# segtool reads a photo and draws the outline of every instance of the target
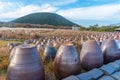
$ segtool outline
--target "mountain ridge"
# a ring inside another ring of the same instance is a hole
[[[25,16],[18,18],[12,21],[9,22],[16,23],[26,23],[35,24],[39,24],[44,25],[44,24],[56,26],[75,26],[73,25],[79,26],[79,25],[72,22],[63,17],[62,16],[55,13],[42,12],[40,13],[35,13],[29,14]]]

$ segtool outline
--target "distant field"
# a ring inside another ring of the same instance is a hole
[[[2,27],[4,28],[0,28],[0,30],[53,30],[55,29],[43,28],[12,28]]]

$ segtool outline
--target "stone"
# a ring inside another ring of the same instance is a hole
[[[97,80],[115,80],[115,79],[109,76],[104,76],[99,79]]]
[[[120,60],[116,60],[114,63],[118,64],[120,67]]]
[[[77,77],[72,75],[73,76],[66,77],[68,78],[61,79],[64,80],[79,80]]]
[[[92,74],[91,76],[89,73],[83,73],[76,76],[80,79],[78,80],[93,80]]]
[[[116,72],[120,70],[120,65],[117,64],[113,62],[111,63],[108,64],[108,65],[113,67],[114,68]]]
[[[120,72],[117,72],[111,75],[111,76],[115,78],[116,80],[120,80]]]
[[[104,75],[103,71],[99,69],[95,68],[96,69],[93,69],[88,72],[86,73],[88,73],[95,79],[97,79],[103,75]]]
[[[115,68],[112,66],[108,65],[104,65],[101,67],[100,68],[104,73],[106,75],[110,75],[114,73],[115,72]]]

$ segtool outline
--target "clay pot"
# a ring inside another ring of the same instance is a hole
[[[39,44],[37,45],[37,49],[39,52],[43,50],[44,49],[43,45]]]
[[[33,43],[36,44],[37,40],[38,39],[33,39]]]
[[[55,41],[54,40],[53,45],[54,47],[58,47],[58,43]]]
[[[45,76],[44,75],[44,70],[42,61],[35,46],[34,45],[30,45],[26,44],[28,45],[22,45],[15,47],[14,55],[13,56],[10,62],[7,73],[7,80],[44,80]]]
[[[83,68],[87,70],[90,70],[94,68],[97,68],[103,65],[103,55],[101,50],[99,46],[96,41],[92,40],[87,40],[89,41],[86,41],[82,48],[80,55],[80,61]]]
[[[54,60],[56,53],[56,49],[52,46],[46,46],[44,52],[44,57],[45,61],[49,61],[50,59]]]
[[[101,46],[102,51],[104,56],[104,63],[108,63],[114,61],[118,59],[120,59],[120,51],[116,42],[114,41],[116,40],[109,39],[105,41],[104,41]]]
[[[8,43],[7,48],[8,48],[8,52],[11,52],[12,50],[15,46],[15,44],[13,43]]]
[[[53,46],[52,41],[48,40],[46,46]]]
[[[57,77],[61,79],[71,75],[75,75],[80,73],[81,69],[79,57],[77,52],[75,48],[72,44],[63,44],[65,45],[61,45],[60,48],[59,48],[55,58],[54,64],[54,68],[55,74]]]
[[[25,44],[30,44],[30,41],[29,40],[25,40],[24,43]]]
[[[38,45],[40,42],[38,39],[35,44]]]
[[[12,43],[8,43],[7,46],[8,49],[11,45],[15,45]]]
[[[30,41],[29,40],[25,40],[24,43],[25,44],[30,44]]]

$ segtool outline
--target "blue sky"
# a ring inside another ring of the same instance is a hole
[[[120,23],[120,0],[0,0],[0,21],[9,21],[17,18],[31,13],[42,12],[47,12],[56,13],[70,20],[71,21],[84,26],[92,25],[97,24],[102,25],[106,25]]]

